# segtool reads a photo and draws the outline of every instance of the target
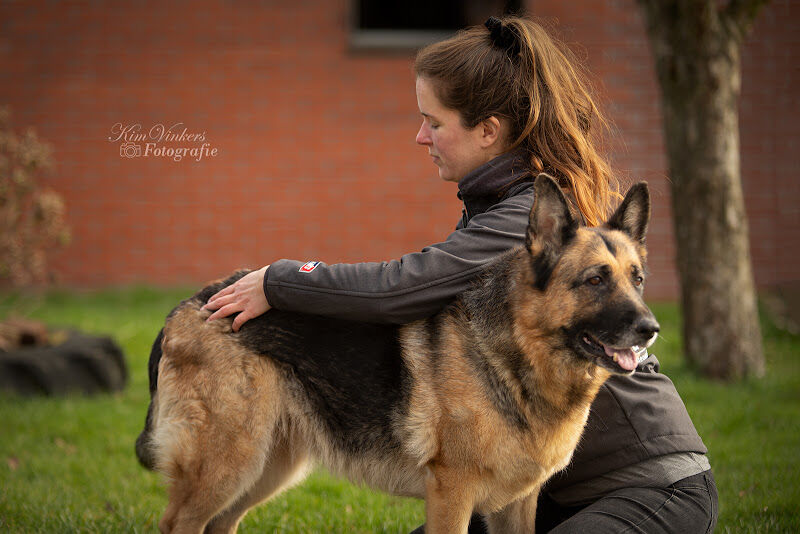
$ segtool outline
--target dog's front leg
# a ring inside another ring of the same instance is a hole
[[[474,504],[475,490],[474,480],[463,473],[439,466],[435,467],[429,466],[426,481],[426,517],[425,534],[466,534]]]
[[[537,488],[526,496],[511,503],[499,511],[487,516],[488,529],[490,534],[534,534],[537,503],[539,488]]]

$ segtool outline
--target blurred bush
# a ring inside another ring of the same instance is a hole
[[[7,107],[0,107],[0,285],[19,287],[47,284],[54,277],[48,266],[48,257],[56,249],[69,243],[70,231],[65,221],[65,203],[59,194],[41,185],[40,178],[53,169],[52,149],[49,144],[39,140],[33,129],[29,128],[19,136],[12,130],[11,113]]]

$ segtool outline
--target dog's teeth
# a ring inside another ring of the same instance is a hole
[[[618,353],[615,351],[613,355],[613,360],[614,362],[618,362],[619,356],[618,358]]]

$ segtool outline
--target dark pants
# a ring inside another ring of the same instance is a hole
[[[576,507],[561,507],[545,494],[540,495],[537,507],[536,530],[538,534],[547,532],[559,534],[592,532],[597,533],[709,533],[713,531],[718,518],[718,496],[712,471],[707,471],[684,479],[664,488],[628,488],[615,491],[589,505]],[[486,534],[487,530],[481,517],[474,514],[469,527],[469,534]],[[425,527],[420,527],[411,534],[422,534]]]

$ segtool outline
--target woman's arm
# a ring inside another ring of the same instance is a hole
[[[418,252],[407,254],[399,259],[386,262],[326,265],[321,263],[309,272],[303,272],[303,261],[281,260],[271,265],[264,282],[264,290],[271,305],[279,309],[324,315],[348,319],[388,323],[404,323],[432,315],[469,287],[472,280],[486,264],[501,254],[523,243],[533,198],[532,194],[519,195],[498,204],[488,211],[472,218],[467,227],[456,230],[443,242],[429,246]]]
[[[523,243],[533,197],[532,188],[527,192],[504,200],[484,213],[474,216],[466,227],[457,229],[444,241],[392,261],[326,265],[322,263],[303,269],[306,263],[292,260],[280,260],[265,268],[248,275],[210,300],[207,309],[219,309],[210,319],[241,311],[234,326],[235,331],[245,321],[273,307],[283,310],[317,314],[347,319],[387,323],[404,323],[432,315],[469,287],[472,280],[486,264],[501,254]],[[245,305],[236,304],[236,293],[249,302]],[[259,280],[263,281],[263,289],[255,290]],[[248,287],[235,288],[238,283]]]

